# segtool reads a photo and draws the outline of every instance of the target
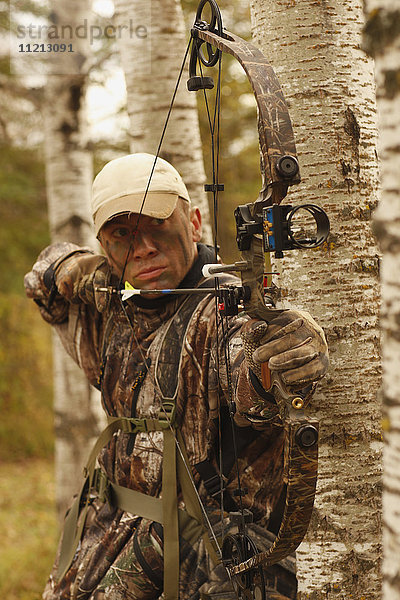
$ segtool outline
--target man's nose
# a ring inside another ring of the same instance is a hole
[[[158,252],[152,235],[144,230],[138,230],[135,235],[133,241],[133,257],[136,259],[141,259],[152,255]]]

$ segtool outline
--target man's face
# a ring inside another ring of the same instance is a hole
[[[135,289],[158,289],[175,288],[182,280],[190,269],[197,254],[196,242],[201,239],[201,218],[199,210],[195,208],[189,211],[186,201],[179,199],[176,208],[170,217],[163,220],[133,213],[119,215],[107,222],[101,229],[99,238],[108,258],[110,265],[119,278],[124,273],[123,281],[128,281]]]

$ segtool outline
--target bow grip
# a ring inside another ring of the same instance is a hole
[[[262,383],[263,388],[268,392],[272,386],[272,375],[267,363],[256,363],[253,358],[253,353],[260,345],[262,339],[266,332],[268,326],[265,321],[248,321],[243,328],[241,334],[246,360],[249,367]]]
[[[271,371],[268,366],[268,363],[262,363],[261,366],[261,381],[263,386],[265,390],[269,391],[270,390],[272,386],[272,382]]]

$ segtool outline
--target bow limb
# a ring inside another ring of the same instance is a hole
[[[234,56],[242,66],[251,84],[257,103],[263,186],[256,202],[238,208],[235,212],[238,228],[238,243],[242,258],[240,268],[243,285],[249,292],[243,306],[250,317],[268,322],[282,311],[266,306],[264,299],[264,284],[265,254],[262,236],[265,220],[262,213],[265,207],[280,203],[286,195],[289,186],[300,182],[294,137],[289,112],[277,77],[272,67],[257,47],[224,29],[222,36],[199,21],[192,30],[192,37]],[[299,395],[291,395],[272,377],[272,386],[285,430],[284,479],[287,486],[286,502],[282,522],[275,541],[268,551],[257,553],[237,565],[224,561],[231,576],[238,576],[262,565],[269,566],[283,559],[296,549],[306,534],[312,513],[317,477],[318,447],[318,422],[303,413],[303,398]],[[242,244],[240,238],[243,233],[246,240]]]
[[[223,37],[212,31],[202,29],[192,28],[192,35],[235,57],[241,65],[245,72],[253,89],[258,109],[258,126],[261,156],[261,170],[263,178],[263,187],[261,191],[259,200],[264,201],[263,206],[280,203],[285,196],[289,185],[300,183],[298,166],[292,174],[281,172],[280,159],[286,156],[293,156],[296,160],[296,149],[290,116],[278,79],[272,67],[260,50],[255,46],[232,33],[224,30]]]
[[[287,491],[284,514],[280,528],[274,543],[267,551],[256,554],[242,563],[227,566],[230,576],[236,576],[260,566],[260,565],[269,566],[283,559],[296,550],[306,534],[312,513],[317,478],[318,446],[316,442],[311,446],[303,446],[299,440],[302,434],[305,438],[310,430],[312,436],[318,432],[318,422],[311,419],[293,417],[285,420],[284,426],[286,436],[284,476],[287,486]]]

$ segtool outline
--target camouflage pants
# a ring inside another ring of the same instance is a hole
[[[64,577],[60,581],[56,581],[57,559],[43,594],[43,600],[108,600],[153,599],[162,595],[163,583],[163,537],[161,525],[131,515],[118,509],[112,509],[106,504],[94,501],[89,510],[81,543],[78,548],[71,566]],[[208,579],[209,560],[203,541],[199,540],[192,546],[184,540],[180,538],[180,571],[179,594],[181,599],[199,598],[199,588]]]
[[[62,580],[56,583],[55,576],[57,561],[43,594],[43,600],[148,600],[162,597],[163,581],[163,535],[161,525],[138,517],[133,517],[119,509],[110,509],[108,505],[94,502],[89,512],[82,541],[75,555],[72,565]],[[209,557],[202,538],[192,545],[180,538],[180,565],[179,600],[198,600],[202,599],[233,600],[237,597],[233,587],[222,564],[215,566]],[[279,566],[278,571],[269,569],[266,573],[267,588],[272,592],[266,596],[271,599],[296,598],[296,581],[293,573],[285,572],[279,573]],[[251,536],[261,551],[271,543],[265,538],[264,529],[252,524]],[[274,593],[280,589],[284,594]]]

